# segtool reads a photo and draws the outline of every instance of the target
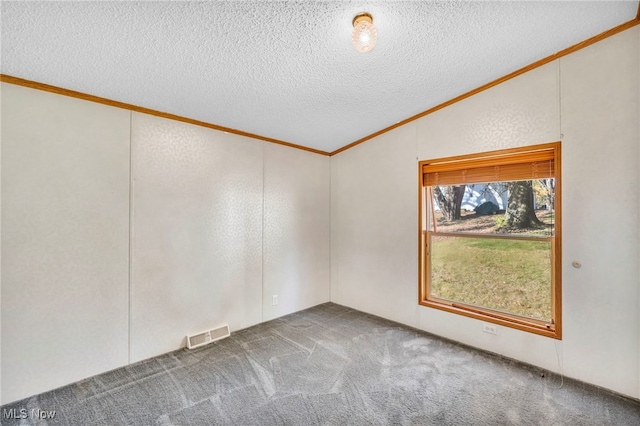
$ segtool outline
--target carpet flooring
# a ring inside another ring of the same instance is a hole
[[[640,425],[640,402],[576,381],[562,378],[549,372],[454,343],[389,321],[331,303],[327,303],[234,333],[228,338],[195,350],[180,350],[100,375],[2,407],[2,425],[415,425]],[[54,409],[56,417],[42,420],[37,418],[47,416]]]

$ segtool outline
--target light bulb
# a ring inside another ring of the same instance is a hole
[[[371,15],[365,12],[357,15],[353,20],[353,26],[352,41],[356,50],[363,52],[367,52],[371,50],[375,47],[377,40],[377,30],[373,24],[373,20]]]

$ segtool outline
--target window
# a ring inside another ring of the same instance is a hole
[[[534,146],[419,162],[420,189],[419,194],[419,261],[420,269],[419,304],[554,338],[561,339],[561,215],[560,146],[558,142]]]

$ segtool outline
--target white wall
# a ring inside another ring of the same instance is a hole
[[[417,292],[417,189],[416,126],[414,122],[332,157],[332,234],[332,301],[410,325],[415,325],[418,299]]]
[[[330,158],[195,126],[2,83],[2,93],[2,405],[28,396],[185,346],[185,335],[228,322],[232,331],[330,300]],[[270,294],[279,294],[280,303],[272,308]]]
[[[265,321],[297,311],[330,300],[330,162],[328,157],[273,144],[264,144],[264,192],[263,317]],[[272,295],[278,295],[278,304],[273,306]],[[300,286],[299,282],[306,282],[306,286]]]
[[[565,262],[564,279],[565,334],[571,337],[564,342],[565,370],[569,376],[588,377],[589,381],[640,398],[640,385],[637,380],[640,363],[638,299],[639,295],[638,242],[639,178],[640,135],[638,130],[640,81],[638,47],[640,43],[640,27],[631,30],[560,60],[562,75],[561,84],[563,149],[563,201],[564,211],[563,234]],[[589,190],[598,195],[596,199],[600,207],[585,205],[586,193],[585,182],[589,182]],[[573,259],[582,261],[583,267],[577,270],[569,266]]]
[[[261,322],[263,181],[263,142],[144,114],[133,113],[132,120],[133,219],[132,224],[132,332],[131,362],[137,361],[176,349],[186,343],[185,335],[196,333],[227,323],[233,331]]]
[[[640,90],[639,52],[640,28],[636,27],[401,127],[332,157],[332,301],[392,319],[442,336],[552,370],[637,398],[640,394],[640,338],[638,248],[640,202],[638,193]],[[496,336],[482,333],[480,321],[418,305],[417,222],[418,160],[422,160],[561,140],[563,152],[563,341],[559,341],[500,326]],[[586,207],[580,200],[591,199],[594,188],[598,195],[598,204]],[[572,260],[582,261],[582,269],[571,268]]]
[[[2,403],[7,402],[124,365],[127,361],[128,329],[129,112],[11,85],[2,84],[2,312]]]

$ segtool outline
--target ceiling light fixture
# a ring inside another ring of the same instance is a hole
[[[375,47],[377,40],[377,31],[374,25],[372,16],[366,11],[355,16],[352,23],[353,24],[352,41],[356,50],[363,52],[367,52],[371,50]]]

